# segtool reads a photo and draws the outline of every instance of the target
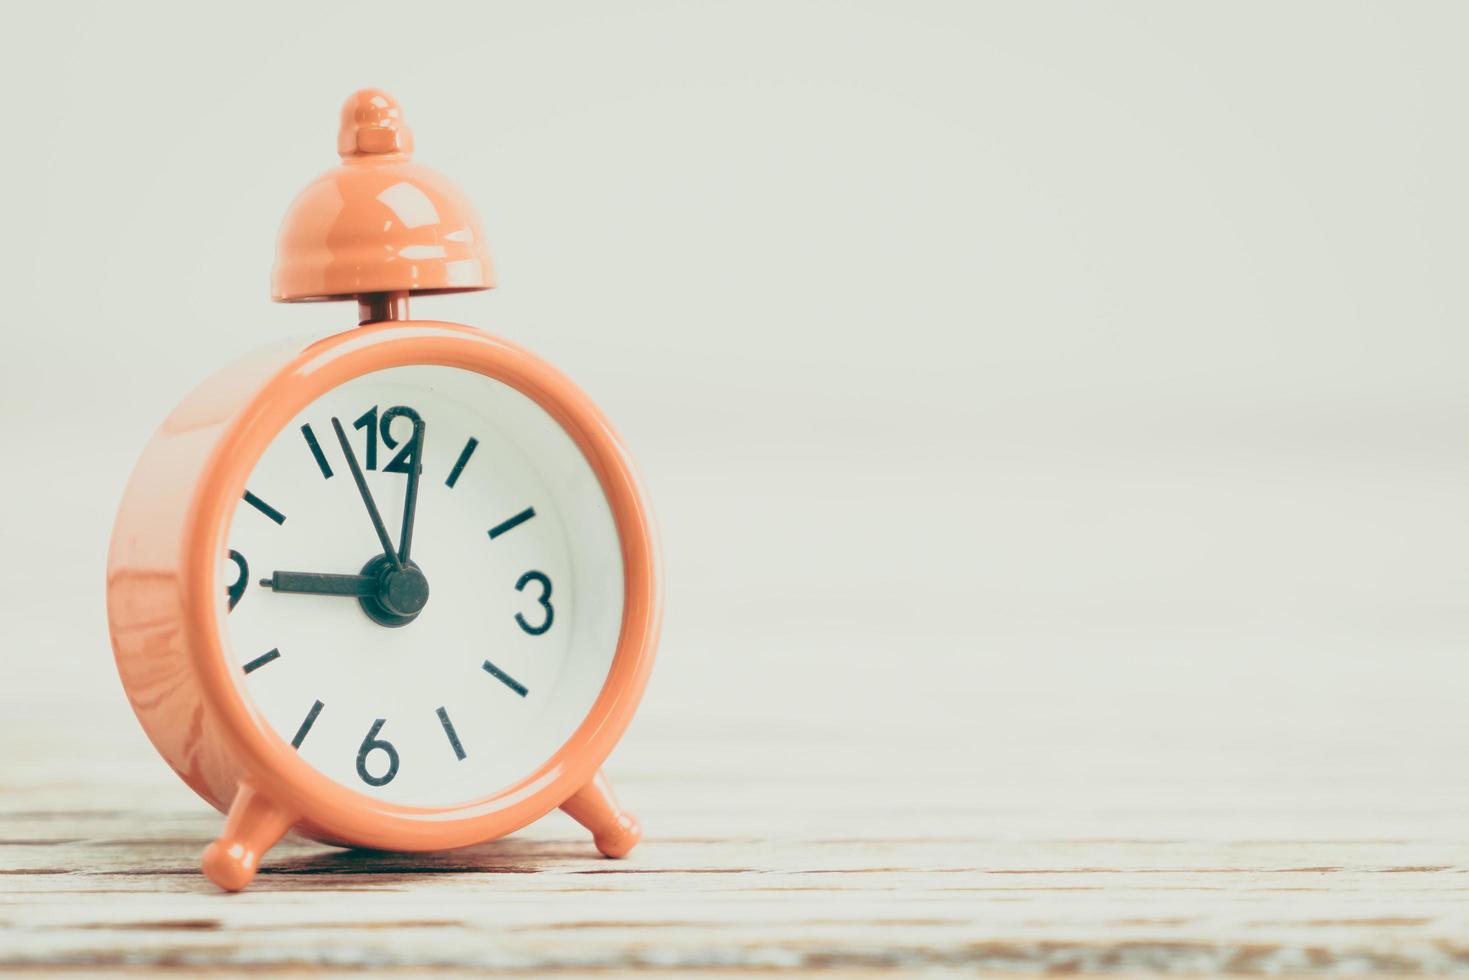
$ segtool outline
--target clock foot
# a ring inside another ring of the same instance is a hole
[[[223,833],[204,850],[201,863],[203,872],[213,883],[228,891],[239,891],[249,884],[258,869],[259,860],[293,825],[295,818],[258,793],[248,783],[241,783],[230,807]]]
[[[611,859],[625,857],[641,839],[641,828],[636,818],[620,807],[603,772],[599,770],[591,781],[562,804],[561,809],[593,834],[594,842],[600,852]]]

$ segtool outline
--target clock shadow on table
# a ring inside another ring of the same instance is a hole
[[[275,860],[266,858],[255,884],[266,884],[270,878],[290,878],[294,876],[370,876],[378,883],[400,880],[406,882],[422,877],[445,874],[531,874],[583,864],[613,864],[598,854],[589,841],[521,840],[510,838],[443,852],[399,852],[362,849],[327,849],[311,854],[283,855]]]

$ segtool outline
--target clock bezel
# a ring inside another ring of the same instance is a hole
[[[556,368],[520,347],[471,327],[436,321],[401,321],[357,328],[312,344],[256,390],[227,424],[200,475],[182,538],[184,605],[189,651],[207,704],[255,790],[289,813],[313,836],[382,848],[423,851],[450,848],[504,836],[551,811],[591,780],[632,719],[651,669],[660,623],[656,547],[649,510],[637,477],[616,433],[594,403]],[[378,800],[337,783],[309,765],[268,724],[245,691],[237,665],[227,654],[221,617],[219,556],[223,553],[230,520],[250,474],[267,447],[298,413],[326,392],[364,374],[407,365],[439,365],[473,371],[513,387],[545,410],[570,436],[592,468],[613,515],[623,562],[623,611],[616,652],[596,700],[573,734],[533,773],[487,797],[449,806],[411,806]]]

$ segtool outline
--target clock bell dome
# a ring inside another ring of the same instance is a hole
[[[482,290],[496,286],[495,272],[476,213],[462,192],[446,177],[412,160],[413,139],[397,101],[380,89],[362,89],[349,97],[343,107],[337,147],[342,163],[314,180],[292,201],[281,226],[272,278],[272,299],[282,302],[345,300],[373,295],[404,296],[409,294]]]

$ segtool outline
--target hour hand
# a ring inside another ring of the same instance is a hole
[[[355,597],[370,597],[376,595],[378,586],[376,578],[363,575],[349,575],[286,571],[274,571],[271,577],[260,579],[260,585],[278,592]]]

